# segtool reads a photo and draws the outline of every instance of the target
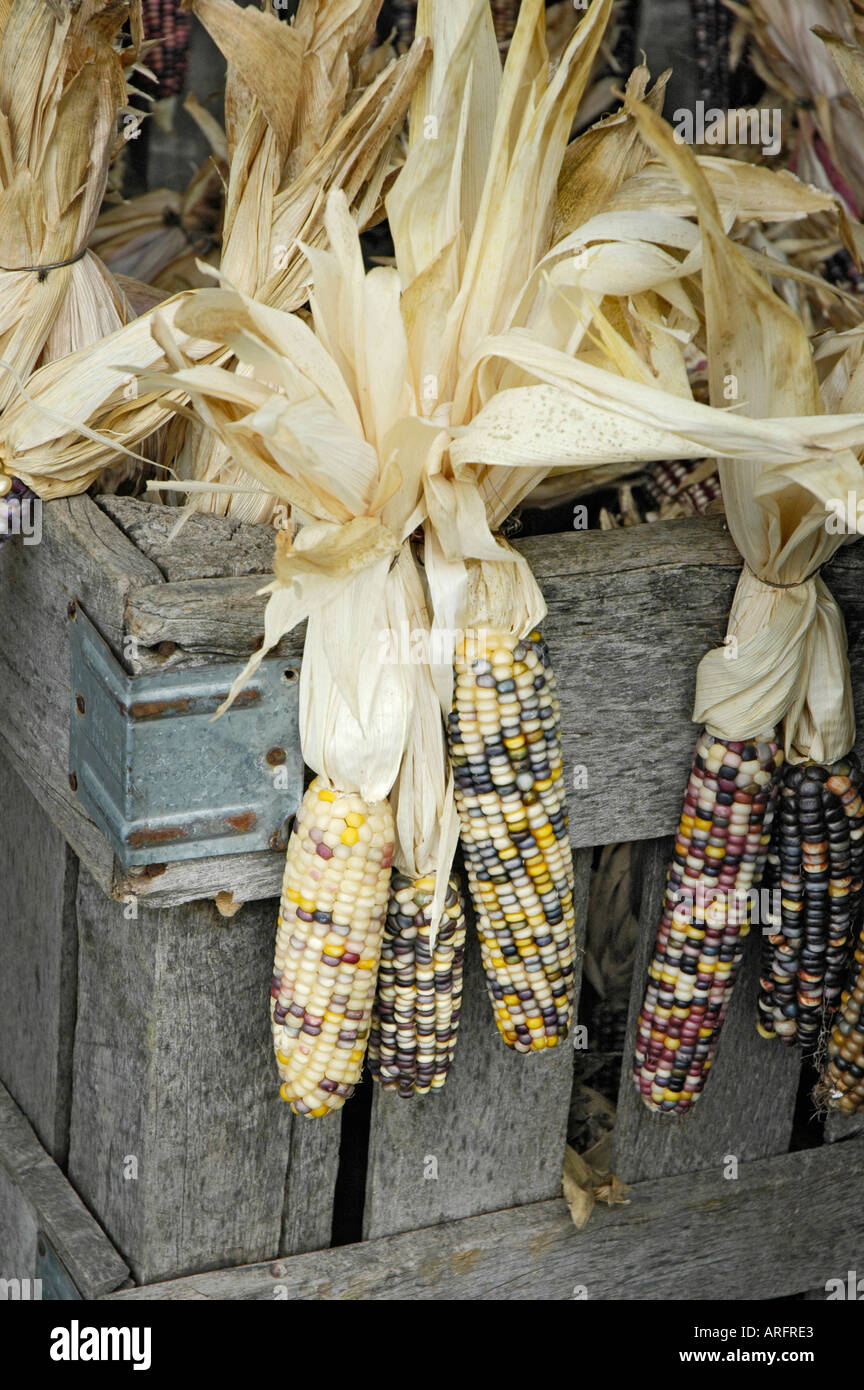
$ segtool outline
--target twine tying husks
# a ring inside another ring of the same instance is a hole
[[[37,273],[41,284],[44,281],[50,271],[70,266],[83,259],[89,249],[85,246],[76,254],[66,259],[44,264],[15,267],[8,267],[0,265],[0,271],[11,274],[16,274]]]

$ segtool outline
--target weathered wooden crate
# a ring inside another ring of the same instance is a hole
[[[128,500],[82,498],[45,506],[42,543],[0,553],[0,869],[4,881],[0,943],[0,1278],[38,1278],[56,1296],[379,1299],[768,1298],[823,1287],[826,1279],[864,1265],[864,1222],[855,1199],[864,1167],[864,1125],[828,1123],[823,1144],[789,1153],[800,1070],[794,1055],[759,1040],[754,1030],[755,935],[705,1097],[686,1120],[662,1124],[643,1111],[625,1073],[616,1123],[615,1170],[632,1187],[630,1205],[596,1212],[582,1232],[574,1230],[559,1190],[574,1068],[571,1050],[520,1058],[500,1044],[488,1006],[476,946],[470,946],[460,1046],[445,1092],[408,1103],[376,1091],[319,1124],[293,1119],[275,1092],[266,1004],[282,853],[270,850],[124,868],[69,784],[69,630],[81,608],[132,674],[242,660],[253,650],[262,627],[261,575],[270,568],[272,532],[202,517],[169,542],[172,513]],[[522,543],[550,604],[546,628],[560,681],[568,776],[583,768],[570,795],[580,932],[584,932],[593,845],[640,840],[643,935],[630,1008],[630,1047],[668,852],[696,733],[689,718],[696,661],[721,635],[740,563],[721,521],[693,519],[620,532],[539,537]],[[864,701],[864,637],[860,597],[864,558],[858,546],[839,555],[827,576],[847,616],[854,687]],[[303,647],[300,633],[287,638],[279,655],[296,669]],[[337,1233],[363,1240],[330,1248],[335,1216]],[[216,904],[245,904],[234,917],[223,917]],[[297,738],[288,727],[275,732],[282,746]]]

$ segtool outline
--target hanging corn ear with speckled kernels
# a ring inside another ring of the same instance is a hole
[[[683,1113],[698,1098],[709,1072],[750,927],[750,890],[759,886],[768,849],[777,773],[783,756],[774,740],[748,744],[718,739],[703,731],[697,744],[665,891],[664,904],[637,1029],[634,1076],[643,1099],[652,1110]]]
[[[385,1089],[405,1098],[443,1088],[454,1056],[461,1008],[466,920],[458,879],[452,875],[448,881],[443,914],[433,945],[431,930],[431,909],[435,886],[434,874],[414,879],[394,872],[390,888],[390,898],[369,1041],[368,1058],[371,1073]]]
[[[816,763],[785,766],[775,817],[774,835],[765,875],[765,888],[780,898],[780,913],[773,930],[763,928],[762,963],[757,1029],[764,1038],[778,1037],[787,1045],[799,1044],[806,1053],[817,1047],[823,1028],[837,1007],[848,968],[860,915],[864,861],[864,806],[860,794],[860,769],[853,755],[826,767]]]
[[[574,881],[562,771],[559,704],[548,652],[537,631],[522,641],[503,633],[483,631],[484,656],[470,650],[475,638],[465,638],[456,650],[456,683],[448,730],[466,868],[475,909],[487,986],[499,1031],[508,1045],[523,1053],[555,1046],[568,1035],[572,1018],[575,953]]]
[[[382,1089],[406,1099],[443,1088],[455,1053],[461,1007],[466,920],[458,879],[450,872],[458,838],[458,824],[439,699],[428,664],[409,661],[407,667],[412,688],[412,716],[404,755],[390,799],[394,810],[396,839],[395,862],[368,1048],[369,1067]],[[430,638],[430,617],[418,567],[406,567],[405,588],[410,632]]]
[[[393,817],[387,801],[367,805],[360,796],[334,792],[318,777],[310,786],[297,813],[288,847],[278,925],[271,1002],[273,1037],[283,1097],[298,1114],[320,1116],[338,1108],[351,1096],[362,1070],[386,918],[393,849]]]

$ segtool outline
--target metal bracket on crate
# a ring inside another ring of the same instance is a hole
[[[267,658],[250,678],[229,711],[215,722],[213,716],[243,668],[241,663],[225,663],[132,676],[125,671],[78,603],[70,607],[71,689],[70,730],[70,783],[84,809],[108,840],[124,867],[284,848],[286,819],[295,812],[303,793],[303,765],[298,732],[299,673],[279,658]]]

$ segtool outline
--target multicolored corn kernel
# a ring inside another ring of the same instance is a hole
[[[389,802],[367,803],[359,795],[332,791],[320,777],[309,786],[297,814],[287,850],[271,992],[271,1022],[282,1096],[297,1114],[319,1116],[340,1108],[353,1092],[361,1074],[371,1020],[375,986],[385,928],[394,843],[394,824]]]
[[[183,89],[188,65],[188,51],[193,22],[192,14],[182,9],[183,0],[143,0],[142,13],[145,37],[149,40],[161,40],[147,55],[146,64],[159,80],[159,96],[163,98],[175,95]]]
[[[406,1098],[440,1089],[444,1085],[455,1051],[461,1006],[466,920],[457,878],[450,878],[434,950],[430,950],[430,910],[435,888],[434,875],[413,879],[403,874],[394,874],[390,886],[390,898],[369,1040],[368,1067],[384,1089]]]
[[[656,506],[662,507],[664,503],[675,502],[685,511],[695,514],[704,514],[712,501],[720,497],[719,475],[716,471],[700,478],[700,473],[704,473],[704,465],[674,460],[653,462],[645,466],[645,487],[649,497]]]
[[[572,1019],[575,949],[574,883],[562,765],[559,705],[549,655],[538,631],[523,639],[490,630],[456,649],[454,701],[447,726],[465,864],[475,911],[487,986],[497,1025],[507,1045],[526,1053],[555,1045],[567,1037]]]
[[[769,846],[777,774],[784,757],[774,740],[746,743],[716,739],[704,730],[697,744],[664,897],[664,903],[637,1031],[634,1077],[646,1107],[659,1112],[685,1113],[699,1097],[710,1069],[749,930],[752,891],[759,886]]]
[[[848,968],[860,914],[864,865],[864,806],[860,795],[861,773],[856,759],[852,756],[826,767],[814,763],[785,767],[775,815],[773,836],[764,879],[766,889],[780,898],[779,920],[763,936],[762,960],[757,1029],[763,1037],[778,1037],[789,1046],[798,1043],[806,1053],[815,1050],[826,1022],[837,1007]]]
[[[813,1095],[818,1105],[848,1115],[864,1111],[864,926],[859,934],[853,960],[850,983],[843,991],[841,1001],[829,1036],[822,1074]]]

